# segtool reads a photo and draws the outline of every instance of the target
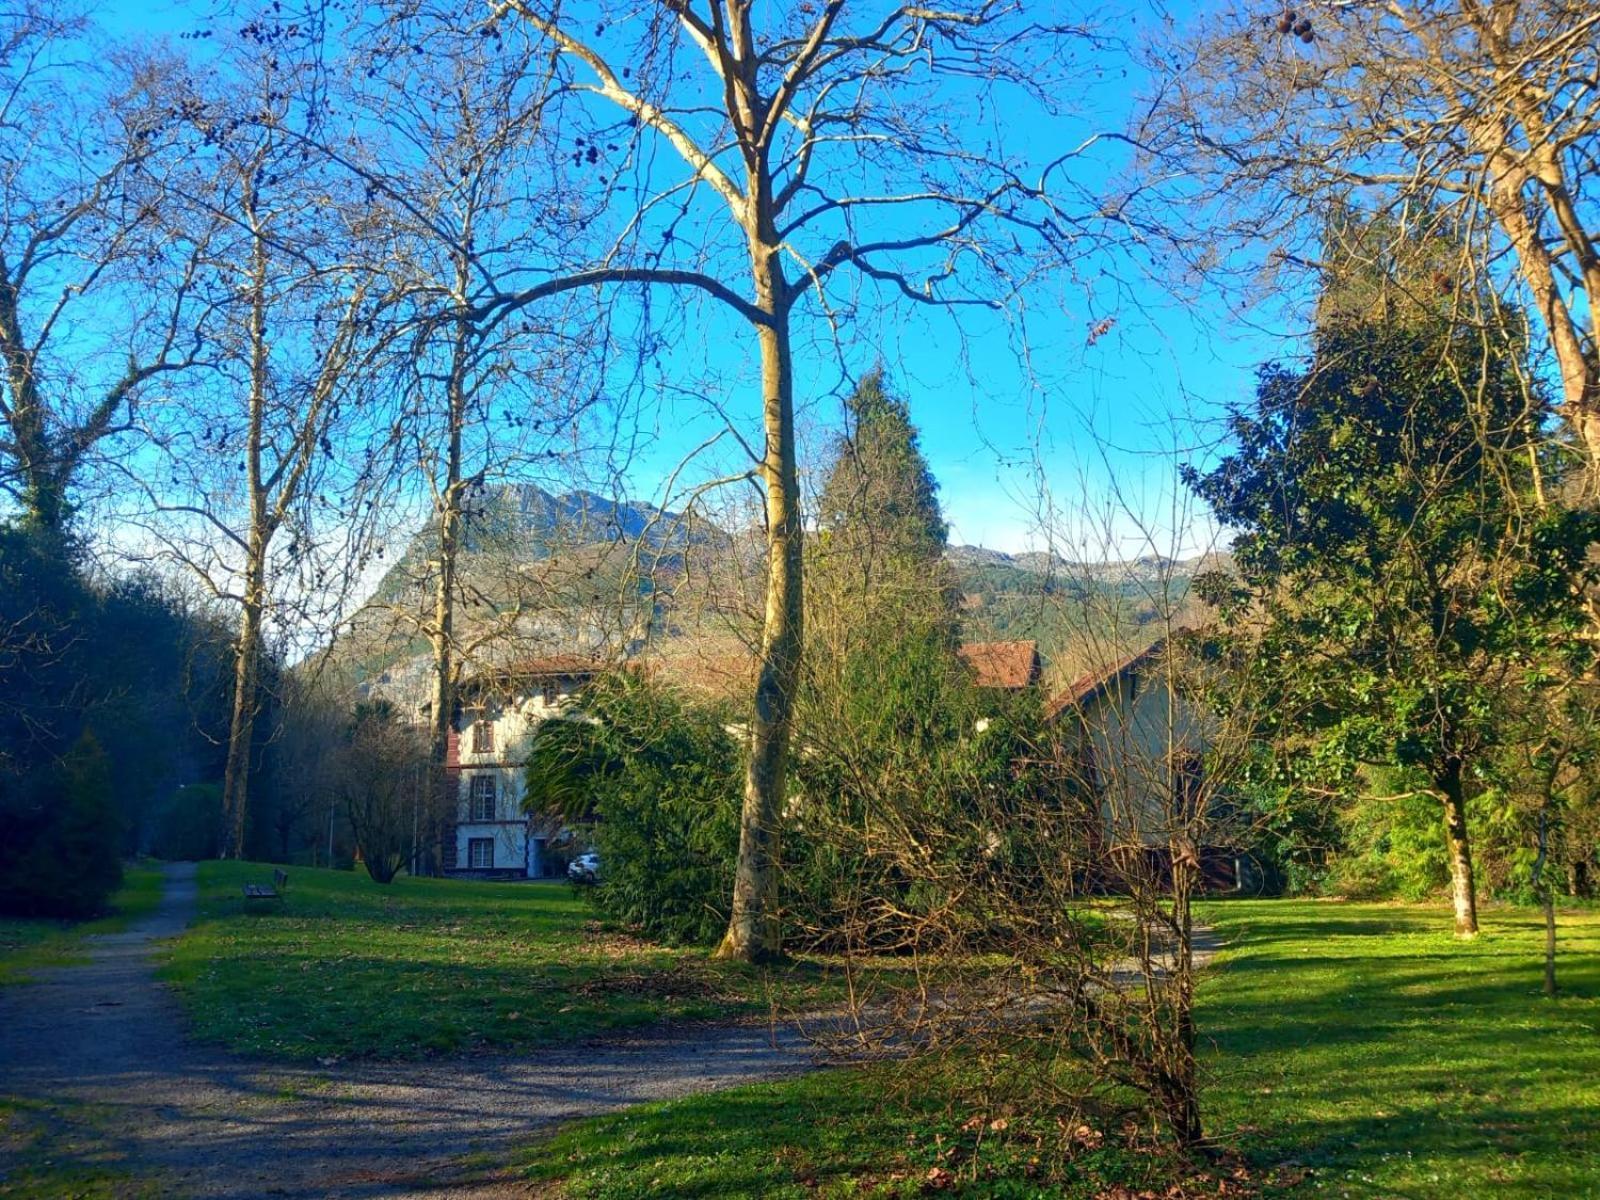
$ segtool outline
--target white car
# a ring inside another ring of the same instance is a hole
[[[599,879],[599,857],[597,853],[588,852],[573,860],[568,867],[568,875],[570,880],[575,883],[586,884],[596,884]]]

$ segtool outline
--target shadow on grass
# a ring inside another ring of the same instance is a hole
[[[1207,1045],[1211,1126],[1264,1163],[1290,1160],[1321,1170],[1317,1181],[1357,1196],[1600,1196],[1600,963],[1600,929],[1591,913],[1568,914],[1560,970],[1564,994],[1551,1002],[1540,995],[1542,924],[1537,914],[1494,910],[1480,940],[1457,943],[1439,911],[1371,906],[1343,912],[1332,907],[1302,916],[1287,905],[1281,921],[1267,911],[1216,917],[1234,947],[1202,990],[1199,1017]]]

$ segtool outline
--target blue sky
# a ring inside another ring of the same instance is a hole
[[[1072,278],[1047,281],[1025,295],[1026,323],[982,314],[956,320],[937,312],[869,312],[840,348],[809,323],[796,359],[797,389],[809,448],[821,447],[838,417],[842,366],[854,373],[882,360],[895,387],[908,399],[957,540],[1015,552],[1042,545],[1037,516],[1046,494],[1075,540],[1102,542],[1108,529],[1120,554],[1201,549],[1212,534],[1207,523],[1173,511],[1175,461],[1204,451],[1224,404],[1247,397],[1256,363],[1292,348],[1292,342],[1232,319],[1216,295],[1173,293],[1160,279],[1160,267],[1131,257],[1123,247],[1108,246],[1082,260]],[[674,388],[714,390],[748,435],[753,404],[752,335],[736,318],[703,304],[677,325],[678,335],[658,367],[658,380]],[[1045,157],[1094,131],[1121,129],[1143,82],[1130,54],[1115,46],[1103,52],[1066,118],[1020,103],[1006,112],[1007,135],[1036,143]],[[642,407],[642,450],[625,465],[620,486],[640,499],[670,499],[663,483],[686,454],[719,426],[703,408],[664,391]],[[99,11],[103,25],[112,35],[161,38],[195,26],[195,6],[112,4]],[[1110,147],[1080,168],[1080,181],[1092,190],[1111,178],[1122,162]],[[1138,14],[1097,17],[1116,42],[1129,43],[1139,35]],[[678,476],[679,488],[728,465],[715,453]],[[1111,329],[1089,345],[1089,326],[1110,318]],[[1136,517],[1152,524],[1156,546],[1145,544]]]

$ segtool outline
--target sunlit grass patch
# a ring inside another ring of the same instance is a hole
[[[471,1050],[518,1051],[655,1022],[720,1019],[831,998],[839,989],[827,967],[806,959],[772,970],[711,961],[702,950],[662,948],[601,928],[571,887],[545,882],[505,884],[401,877],[389,885],[376,885],[363,873],[293,868],[283,901],[244,901],[240,885],[271,879],[272,866],[209,862],[200,866],[200,918],[171,951],[163,975],[178,986],[199,1036],[245,1053],[295,1059],[355,1057],[408,1058]]]
[[[1562,913],[1562,996],[1552,1003],[1540,996],[1542,925],[1537,912],[1489,908],[1479,940],[1458,943],[1445,910],[1437,906],[1262,901],[1206,904],[1202,914],[1228,943],[1200,988],[1198,1017],[1207,1082],[1202,1101],[1208,1130],[1228,1158],[1199,1171],[1113,1127],[1089,1153],[1050,1156],[1063,1134],[1024,1109],[993,1131],[994,1114],[965,1113],[934,1083],[908,1095],[895,1088],[907,1077],[898,1067],[832,1072],[655,1105],[575,1124],[528,1150],[528,1172],[578,1200],[619,1200],[622,1196],[771,1197],[961,1195],[972,1197],[1312,1196],[1417,1198],[1600,1196],[1600,913],[1591,909]]]
[[[122,887],[111,898],[109,915],[92,920],[77,922],[30,918],[0,918],[0,986],[26,982],[38,971],[80,960],[84,952],[83,939],[89,935],[118,932],[159,905],[163,887],[163,876],[159,870],[133,868],[125,871]]]

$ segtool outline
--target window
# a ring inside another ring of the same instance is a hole
[[[481,717],[474,722],[472,730],[472,752],[476,754],[489,753],[494,750],[494,729],[493,724],[490,720]]]
[[[468,840],[468,868],[473,869],[490,869],[494,867],[493,854],[494,840],[490,838],[476,838]]]
[[[553,681],[548,681],[543,684],[542,693],[543,703],[547,706],[553,706],[556,702],[558,698],[557,684]]]
[[[472,777],[470,785],[470,819],[478,821],[496,820],[497,796],[496,780],[493,775],[480,774]]]

